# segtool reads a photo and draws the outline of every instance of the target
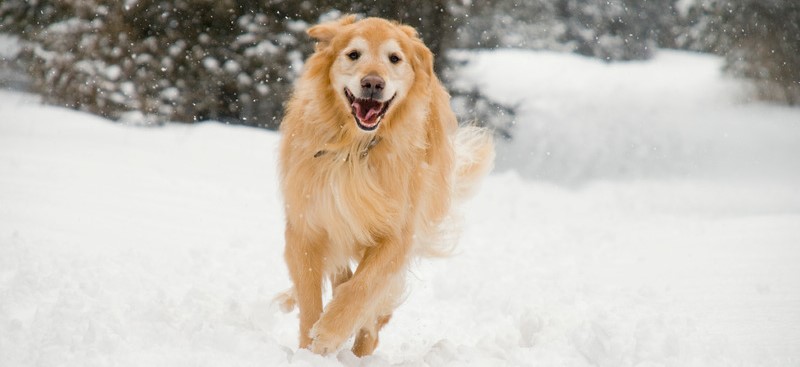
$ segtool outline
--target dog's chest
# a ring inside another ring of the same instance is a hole
[[[398,209],[397,193],[390,190],[391,186],[384,180],[364,161],[351,162],[341,161],[323,168],[322,180],[314,187],[309,199],[307,214],[310,222],[316,227],[323,229],[328,235],[332,246],[351,248],[356,245],[367,246],[374,244],[378,237],[391,231],[392,222],[396,220]]]

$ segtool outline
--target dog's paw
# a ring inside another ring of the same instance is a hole
[[[289,289],[280,293],[273,298],[273,302],[277,303],[279,307],[282,312],[287,313],[292,312],[296,305],[296,298],[294,288]]]
[[[321,326],[319,322],[310,330],[310,336],[312,341],[309,349],[316,354],[326,355],[337,352],[349,335],[340,335],[336,333],[330,332]]]

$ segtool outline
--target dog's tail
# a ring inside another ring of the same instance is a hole
[[[461,126],[452,138],[455,156],[455,166],[451,182],[450,209],[446,217],[434,225],[422,225],[416,237],[416,255],[424,257],[445,257],[453,253],[457,245],[462,220],[459,209],[462,203],[472,195],[478,187],[481,180],[493,166],[495,155],[492,133],[486,129],[473,126]]]
[[[453,204],[457,205],[462,201],[472,196],[481,180],[492,168],[494,164],[495,153],[492,133],[488,129],[475,126],[463,126],[458,128],[454,139],[455,163],[455,176],[453,184]]]

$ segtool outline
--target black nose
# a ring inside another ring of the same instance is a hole
[[[385,81],[380,77],[374,74],[370,74],[365,77],[361,80],[362,94],[363,96],[375,99],[379,99],[383,90],[385,86]]]

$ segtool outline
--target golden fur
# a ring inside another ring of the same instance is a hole
[[[307,33],[317,41],[315,53],[306,61],[304,72],[297,84],[281,126],[280,168],[286,213],[285,258],[294,287],[279,297],[282,307],[288,311],[298,304],[300,315],[300,346],[322,354],[334,352],[352,335],[357,335],[352,350],[359,356],[371,354],[377,345],[379,329],[387,323],[404,292],[405,270],[413,255],[442,254],[452,204],[468,195],[474,185],[491,167],[494,155],[491,135],[475,127],[459,127],[449,104],[449,96],[433,72],[433,55],[418,37],[414,28],[376,18],[357,20],[352,15],[336,21],[313,26]],[[395,93],[375,131],[366,131],[357,125],[356,111],[340,87],[353,85],[367,75],[376,75],[386,80],[385,90]],[[333,297],[323,311],[322,292],[326,278],[331,282]],[[349,49],[356,49],[361,57],[357,60],[348,59]],[[355,274],[350,270],[351,262],[357,264]]]

